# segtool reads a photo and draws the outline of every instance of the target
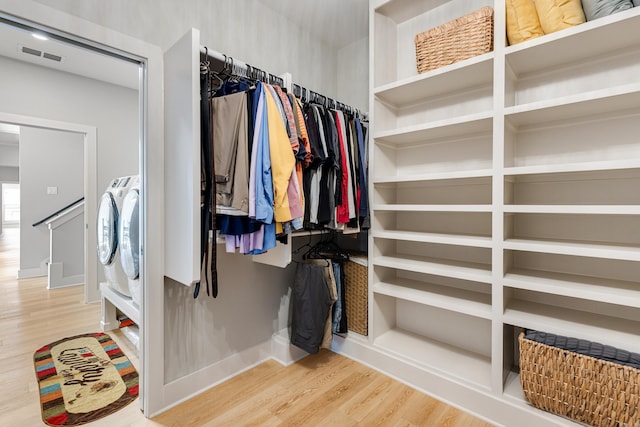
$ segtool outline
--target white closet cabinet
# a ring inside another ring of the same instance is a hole
[[[370,9],[372,143],[371,162],[373,216],[370,252],[371,337],[370,346],[414,366],[433,372],[530,413],[540,412],[526,405],[519,385],[516,335],[523,327],[588,339],[640,353],[640,7],[513,46],[506,46],[504,2],[480,0],[371,0]],[[495,51],[419,75],[416,69],[414,35],[471,12],[487,4],[495,9]],[[547,419],[559,425],[571,422],[550,415]]]

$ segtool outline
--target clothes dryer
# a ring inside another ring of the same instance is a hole
[[[140,280],[140,215],[139,217],[140,193],[139,176],[133,176],[128,191],[123,200],[118,229],[118,239],[120,247],[120,261],[122,269],[127,279],[130,294],[134,303],[139,306],[142,298],[142,292]]]
[[[99,261],[103,265],[107,284],[115,290],[128,297],[131,297],[128,284],[127,277],[124,273],[119,258],[118,228],[119,224],[120,211],[122,207],[123,200],[132,182],[132,176],[127,176],[113,179],[105,191],[100,200],[97,218],[97,249]]]

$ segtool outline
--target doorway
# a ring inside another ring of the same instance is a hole
[[[56,143],[51,141],[55,134],[68,134],[83,141],[83,176],[82,195],[85,199],[84,218],[84,247],[83,254],[85,297],[85,303],[97,302],[100,300],[99,283],[100,277],[95,254],[96,240],[95,233],[91,232],[96,228],[91,226],[95,220],[97,199],[96,191],[92,189],[96,188],[98,162],[97,155],[97,131],[95,127],[0,112],[0,123],[26,128],[33,131],[46,130],[54,132],[45,143]],[[19,274],[25,270],[21,262],[18,278],[32,277],[46,274],[46,270],[31,268],[35,271],[30,275],[25,273]],[[48,240],[43,242],[39,241],[37,233],[35,239],[31,238],[30,244],[36,247],[49,244]],[[38,194],[37,189],[29,188],[30,191],[23,192],[23,196],[27,196],[31,193],[32,198],[43,196]],[[33,228],[31,224],[25,223],[19,225],[29,231]],[[47,157],[54,157],[59,150],[53,148]],[[34,157],[43,152],[37,148]],[[27,173],[43,173],[42,168],[37,171]],[[61,151],[59,155],[63,157],[68,155]],[[21,240],[25,233],[21,230],[20,235]],[[23,152],[23,164],[26,156]],[[77,198],[74,192],[73,199]],[[18,189],[21,183],[17,183]],[[37,199],[32,203],[38,203]],[[44,189],[40,192],[44,194]],[[44,248],[48,251],[48,247]]]
[[[145,98],[146,60],[35,24],[0,14],[0,24],[3,43],[12,38],[18,52],[24,54],[23,45],[29,44],[26,54],[34,57],[8,58],[0,48],[1,67],[6,80],[13,80],[2,87],[4,97],[0,104],[0,122],[21,126],[76,133],[84,142],[84,186],[85,208],[84,214],[85,287],[85,302],[101,301],[99,285],[105,276],[97,261],[95,223],[98,200],[111,180],[120,176],[140,175],[144,183],[144,166],[143,155],[146,141]],[[54,47],[30,48],[37,45],[28,38],[35,32],[48,38]],[[73,70],[59,68],[46,62],[52,56],[61,58],[59,63],[71,66],[80,62],[83,66]],[[143,200],[140,217],[140,247],[144,249],[146,230]],[[144,369],[144,340],[140,339],[141,377]],[[142,289],[146,280],[144,267],[140,269],[140,280]],[[145,186],[140,185],[141,200],[145,198]],[[144,410],[143,390],[140,391],[140,404]],[[140,265],[145,266],[144,255],[141,249]],[[53,81],[46,80],[45,74],[56,77]],[[93,74],[87,65],[100,71]],[[108,67],[118,64],[114,72]],[[84,59],[73,61],[76,55]],[[144,304],[140,303],[141,312]],[[12,34],[5,38],[7,32]],[[92,114],[91,109],[98,111]]]
[[[1,213],[2,225],[1,230],[8,228],[12,228],[19,227],[20,219],[20,191],[19,184],[15,183],[2,183],[2,195],[0,198],[2,201],[2,215]]]

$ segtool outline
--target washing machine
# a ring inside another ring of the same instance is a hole
[[[99,261],[103,265],[107,284],[115,290],[124,296],[131,297],[128,284],[127,277],[123,271],[119,257],[119,251],[118,232],[120,213],[123,203],[125,197],[133,180],[131,176],[127,176],[113,179],[101,197],[98,210],[97,221],[97,249]]]
[[[121,266],[127,278],[128,286],[134,304],[140,306],[142,295],[142,291],[140,281],[140,218],[139,214],[140,208],[140,189],[139,176],[133,176],[128,191],[123,200],[118,229],[118,236]]]

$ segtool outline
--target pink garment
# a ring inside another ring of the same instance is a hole
[[[345,149],[345,141],[344,141],[342,129],[344,125],[341,121],[340,117],[336,112],[335,117],[337,132],[339,139],[340,154],[342,177],[340,181],[341,183],[341,189],[342,197],[341,204],[337,208],[336,222],[344,224],[349,223],[349,170],[347,164],[347,153]]]

